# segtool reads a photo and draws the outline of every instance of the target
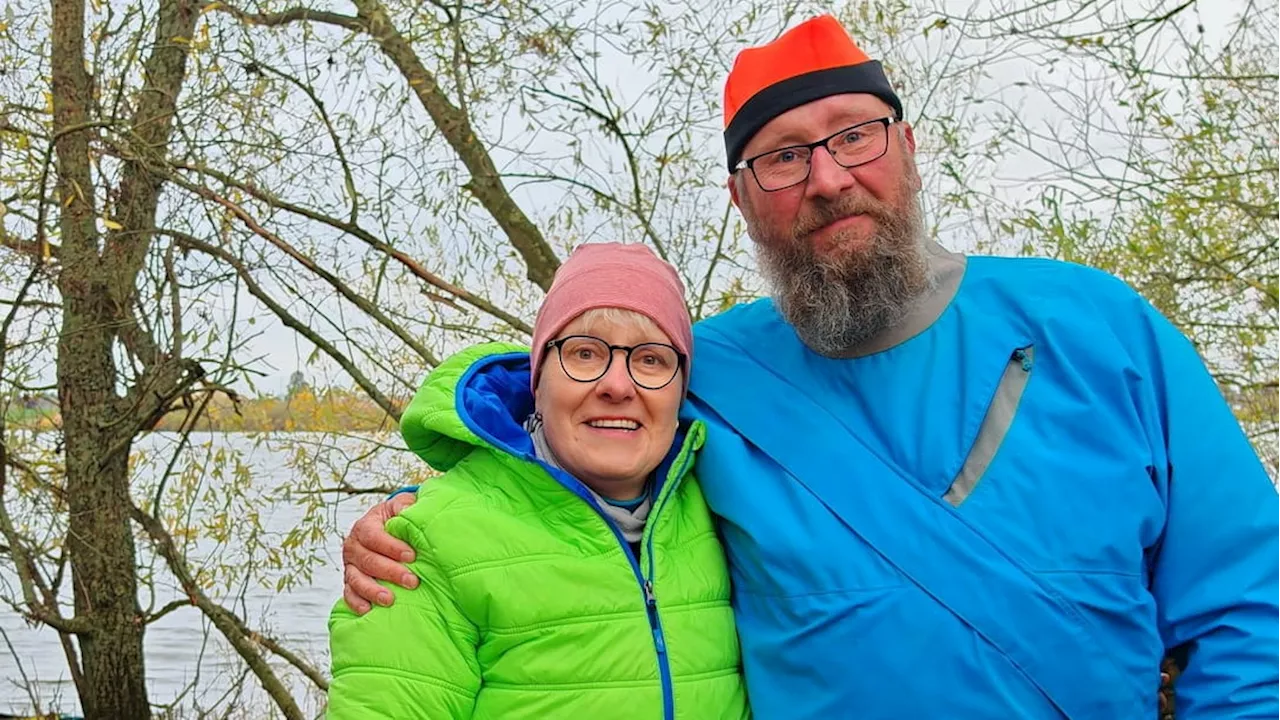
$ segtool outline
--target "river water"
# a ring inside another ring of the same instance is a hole
[[[235,547],[221,546],[225,576],[235,582],[234,590],[213,588],[210,594],[250,623],[328,675],[326,619],[341,590],[339,540],[357,517],[380,499],[380,495],[337,496],[332,494],[313,495],[310,507],[301,506],[298,496],[284,499],[276,491],[288,486],[333,486],[338,473],[355,485],[374,478],[375,484],[397,485],[414,459],[404,452],[384,451],[371,460],[360,457],[371,447],[367,440],[314,435],[301,446],[288,447],[269,439],[230,435],[191,436],[198,448],[188,453],[201,457],[204,471],[189,474],[190,487],[174,481],[169,494],[194,498],[188,523],[197,526],[221,515],[245,524],[251,512],[258,511],[265,545],[248,554]],[[145,638],[145,660],[151,703],[173,709],[157,708],[157,714],[170,717],[268,718],[280,716],[251,676],[238,684],[246,665],[194,607],[183,607],[148,626]],[[0,605],[0,715],[31,713],[37,700],[41,709],[75,716],[80,710],[57,634],[45,627],[33,628],[7,606]],[[246,566],[272,551],[267,545],[302,525],[315,529],[306,546],[315,550],[311,577],[282,590],[243,580],[247,577],[278,577],[290,574],[286,570],[246,572]],[[323,710],[322,696],[303,675],[276,658],[272,661],[309,717]],[[159,579],[153,601],[151,591],[140,590],[141,605],[157,608],[181,596],[160,563],[155,565]],[[216,490],[239,482],[255,489],[246,509],[230,505]],[[165,450],[173,447],[177,437],[159,433],[143,439],[139,446],[163,459]],[[21,597],[6,557],[0,556],[0,595],[11,598]],[[200,539],[192,557],[212,556],[217,544]],[[142,541],[138,542],[143,566],[149,566],[150,556]],[[64,589],[64,612],[70,612],[70,598]],[[383,437],[376,440],[395,443],[399,438]],[[137,472],[154,472],[153,464]],[[242,469],[235,473],[236,456]]]

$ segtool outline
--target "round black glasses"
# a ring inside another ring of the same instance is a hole
[[[611,366],[615,352],[620,351],[625,352],[628,373],[633,382],[642,389],[657,390],[663,388],[673,380],[683,364],[684,355],[670,345],[663,343],[645,343],[633,346],[612,345],[599,338],[585,335],[572,335],[547,343],[547,348],[556,348],[561,366],[568,377],[578,382],[595,382],[604,376]]]

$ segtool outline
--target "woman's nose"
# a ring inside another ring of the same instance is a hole
[[[625,356],[619,357],[623,353],[617,353],[606,372],[597,383],[597,393],[616,401],[631,396],[635,394],[635,386],[627,370],[627,362]]]

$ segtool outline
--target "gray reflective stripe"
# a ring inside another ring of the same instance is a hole
[[[1034,345],[1014,351],[1001,377],[991,404],[988,408],[972,447],[958,475],[944,496],[944,500],[957,507],[968,497],[983,476],[1007,434],[1026,388],[1034,358]]]

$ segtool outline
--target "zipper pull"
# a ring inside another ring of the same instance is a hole
[[[656,599],[651,581],[647,580],[643,583],[643,588],[646,604],[651,613],[650,620],[652,632],[656,650],[660,654],[664,654],[666,650],[665,640],[660,626],[657,622]]]
[[[1014,351],[1013,356],[1021,365],[1021,367],[1024,372],[1030,372],[1032,368],[1031,360],[1024,349],[1019,348]]]

